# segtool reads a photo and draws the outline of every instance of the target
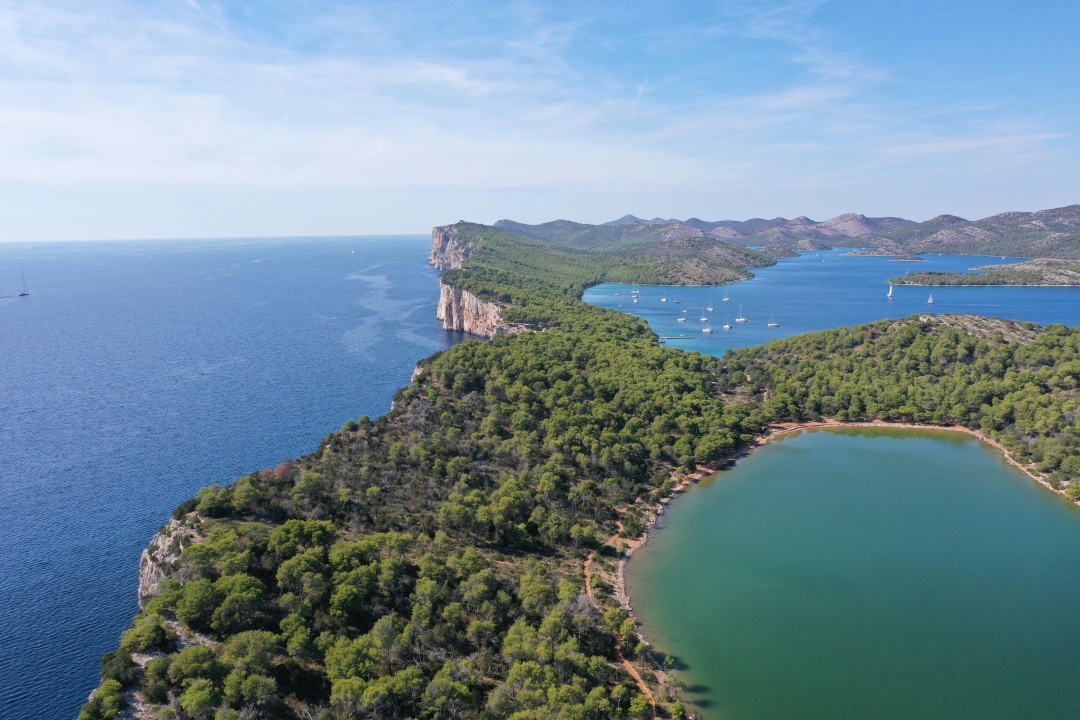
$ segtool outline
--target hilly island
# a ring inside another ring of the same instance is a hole
[[[422,360],[386,416],[349,420],[308,455],[248,475],[227,486],[211,485],[177,508],[142,557],[138,612],[117,650],[102,658],[102,682],[80,713],[81,720],[118,717],[267,718],[680,718],[688,713],[674,661],[651,648],[631,613],[618,567],[672,496],[777,432],[808,423],[894,423],[957,428],[991,440],[1031,477],[1073,500],[1080,496],[1080,329],[960,315],[921,315],[796,336],[714,357],[659,346],[657,335],[641,319],[581,302],[582,292],[598,283],[706,285],[736,282],[796,251],[827,246],[1024,256],[1069,260],[1080,256],[1078,208],[974,221],[946,217],[919,224],[894,218],[846,216],[830,221],[671,222],[627,218],[610,225],[463,223],[433,229],[431,263],[442,272],[439,315],[446,327],[482,336]]]

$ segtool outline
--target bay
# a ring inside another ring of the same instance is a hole
[[[888,258],[846,256],[847,249],[804,253],[797,258],[781,259],[775,266],[753,270],[755,278],[725,286],[668,288],[643,286],[639,303],[633,303],[627,285],[605,284],[589,288],[582,297],[586,302],[628,312],[643,318],[661,336],[691,335],[691,339],[666,341],[669,346],[720,356],[729,348],[747,347],[794,335],[920,313],[969,313],[1012,320],[1075,325],[1080,319],[1080,287],[928,287],[895,286],[892,299],[888,298],[888,280],[906,273],[927,270],[964,271],[973,266],[1021,260],[951,255],[926,255],[924,262],[892,262]],[[714,333],[702,334],[701,314],[704,310]],[[741,308],[747,323],[733,321]],[[780,326],[767,327],[771,315]],[[727,320],[733,327],[728,332],[721,328]],[[926,304],[932,293],[934,305]],[[727,291],[730,301],[721,301]]]
[[[139,554],[174,507],[209,483],[221,483],[315,449],[319,440],[349,418],[386,413],[395,390],[407,384],[415,362],[464,338],[442,330],[434,317],[439,292],[436,272],[427,265],[428,236],[303,239],[5,244],[0,248],[0,470],[4,515],[0,527],[0,717],[10,720],[74,717],[98,679],[98,658],[114,648],[135,611]],[[17,298],[23,269],[32,294]]]
[[[1080,699],[1074,671],[1080,662],[1080,628],[1072,620],[1080,590],[1080,509],[1028,479],[990,447],[967,435],[938,431],[848,429],[805,433],[770,443],[675,501],[646,546],[628,564],[629,591],[646,634],[659,652],[675,654],[690,700],[707,720],[809,720],[1073,718]]]

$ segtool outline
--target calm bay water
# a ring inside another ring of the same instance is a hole
[[[692,700],[707,720],[799,720],[1076,718],[1080,694],[1075,674],[1080,662],[1080,627],[1072,620],[1080,593],[1080,510],[1026,478],[990,447],[960,433],[860,430],[810,432],[771,443],[678,499],[662,518],[661,529],[628,565],[629,588],[644,629],[659,651],[676,654]]]
[[[690,340],[667,340],[668,346],[720,356],[726,349],[752,346],[791,335],[919,313],[967,313],[1047,324],[1080,322],[1080,287],[894,287],[894,298],[887,298],[888,280],[909,271],[938,270],[963,271],[973,266],[1017,261],[983,257],[926,255],[924,262],[906,263],[879,257],[845,257],[846,249],[803,254],[797,258],[780,260],[776,266],[754,270],[755,278],[727,286],[669,289],[643,286],[639,303],[632,303],[629,286],[608,284],[591,287],[583,297],[589,303],[622,310],[644,318],[660,336],[691,334]],[[704,311],[714,331],[711,335],[702,333],[701,312],[711,301],[714,312]],[[748,323],[733,322],[741,306]],[[766,327],[771,314],[780,325],[776,328]],[[727,319],[733,327],[729,332],[721,328]],[[726,290],[731,301],[721,302]],[[688,317],[687,322],[678,322],[678,316]],[[931,292],[935,303],[926,304]],[[666,291],[668,302],[660,302]]]
[[[441,330],[435,319],[438,274],[427,265],[428,237],[0,245],[0,459],[0,481],[5,513],[0,528],[0,717],[11,720],[73,717],[97,681],[98,657],[113,649],[135,610],[139,554],[173,507],[208,483],[222,482],[315,449],[320,438],[350,418],[387,412],[393,392],[407,383],[416,361],[463,338]],[[25,269],[32,295],[19,299],[20,267]]]

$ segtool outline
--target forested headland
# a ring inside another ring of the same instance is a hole
[[[965,425],[997,438],[1022,462],[1074,497],[1080,470],[1080,329],[957,317],[913,317],[799,336],[715,358],[663,347],[643,320],[580,302],[581,291],[597,281],[678,282],[677,267],[647,253],[580,252],[496,228],[463,223],[459,234],[470,242],[465,260],[443,280],[500,306],[504,319],[534,330],[461,344],[423,360],[385,417],[350,420],[307,455],[221,486],[212,485],[176,509],[161,534],[166,552],[152,593],[113,653],[102,659],[102,684],[79,715],[84,720],[115,717],[131,701],[146,718],[510,718],[514,720],[682,717],[678,678],[638,635],[636,625],[601,583],[595,600],[585,595],[584,560],[595,552],[601,565],[616,560],[618,538],[639,534],[645,513],[673,489],[673,476],[734,456],[775,423],[824,418]],[[647,687],[641,687],[619,658],[632,662]]]

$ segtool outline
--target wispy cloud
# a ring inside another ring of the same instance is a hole
[[[919,159],[949,155],[955,165],[980,164],[984,153],[1019,162],[1070,137],[1051,117],[1012,118],[1012,129],[994,127],[995,105],[898,95],[894,69],[866,58],[818,20],[823,2],[733,2],[672,18],[633,15],[642,8],[529,4],[486,5],[269,5],[264,8],[186,0],[149,5],[121,0],[104,0],[93,7],[67,0],[26,3],[0,0],[0,181],[62,189],[82,185],[262,188],[328,188],[447,193],[473,204],[478,194],[533,190],[536,197],[570,193],[607,207],[614,195],[701,198],[805,186],[811,177],[826,185],[861,168],[906,168]],[[548,212],[546,207],[512,196],[519,212]]]

